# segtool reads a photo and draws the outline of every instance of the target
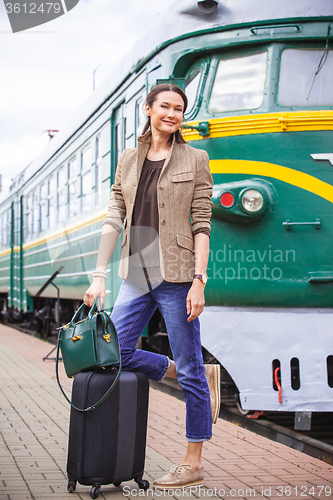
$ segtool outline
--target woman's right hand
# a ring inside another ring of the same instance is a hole
[[[101,305],[102,308],[103,306],[105,295],[106,288],[105,285],[105,278],[95,277],[93,280],[93,282],[86,292],[83,300],[85,304],[89,307],[92,307],[94,300],[98,297],[100,297]]]

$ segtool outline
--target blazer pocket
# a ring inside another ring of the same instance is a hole
[[[172,177],[172,182],[182,182],[189,181],[193,180],[194,177],[192,172],[181,172],[183,173],[174,174]]]
[[[193,239],[186,236],[177,234],[176,236],[177,242],[179,246],[191,251],[192,252],[194,253],[194,243]]]

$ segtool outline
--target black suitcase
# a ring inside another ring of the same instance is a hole
[[[112,484],[119,486],[122,481],[134,479],[138,484],[140,489],[149,489],[149,482],[142,479],[144,470],[147,425],[149,384],[147,377],[143,373],[123,371],[113,392],[100,406],[93,411],[84,413],[71,408],[69,436],[67,470],[68,476],[68,491],[74,493],[77,481],[83,485],[92,485],[90,493],[92,498],[97,498],[103,484]],[[111,385],[116,376],[116,371],[107,369],[77,374],[74,380],[72,392],[72,403],[79,408],[85,408],[91,406],[99,400]]]

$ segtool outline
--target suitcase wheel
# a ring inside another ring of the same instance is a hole
[[[69,493],[74,493],[75,491],[77,482],[73,480],[69,480],[68,482],[67,489]]]
[[[139,487],[139,489],[146,490],[148,490],[149,486],[149,482],[146,480],[138,480],[137,483]]]
[[[91,489],[90,494],[91,498],[96,499],[99,495],[101,487],[99,486],[93,486]]]

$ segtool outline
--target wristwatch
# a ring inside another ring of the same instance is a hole
[[[194,274],[194,279],[198,279],[204,284],[208,283],[207,282],[207,275],[203,274]]]

